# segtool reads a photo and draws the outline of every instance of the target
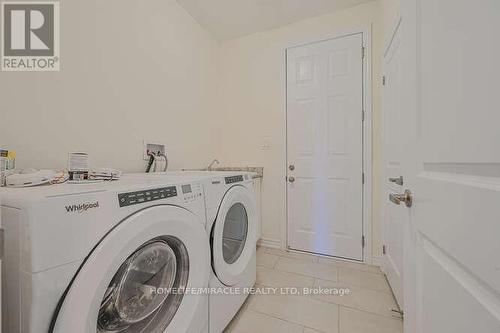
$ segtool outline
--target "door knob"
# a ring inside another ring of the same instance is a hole
[[[292,171],[296,168],[295,167],[292,163],[292,165],[289,165],[289,170]]]
[[[396,185],[401,185],[401,187],[404,183],[403,178],[403,176],[398,176],[400,177],[392,177],[388,179],[390,183],[391,182],[398,184]]]
[[[395,204],[399,206],[401,202],[404,202],[407,207],[411,207],[413,202],[413,199],[411,191],[407,190],[404,190],[406,191],[402,194],[389,194],[389,200]]]
[[[295,179],[293,176],[289,176],[291,177],[288,177],[288,181],[291,183],[292,183],[296,180]]]

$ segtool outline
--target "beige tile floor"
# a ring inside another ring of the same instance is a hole
[[[398,307],[397,306],[385,277],[378,267],[299,253],[289,252],[261,247],[257,251],[257,287],[269,287],[273,288],[294,287],[301,291],[305,288],[341,288],[350,290],[348,295],[294,295],[277,293],[272,295],[256,294],[250,296],[224,333],[328,333],[401,333],[403,324],[401,319],[390,310]]]

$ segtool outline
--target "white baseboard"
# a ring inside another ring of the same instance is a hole
[[[267,238],[262,238],[257,241],[258,246],[268,247],[270,248],[281,249],[281,240],[277,239]]]
[[[377,266],[382,267],[382,257],[380,256],[372,256],[372,265],[373,265]]]

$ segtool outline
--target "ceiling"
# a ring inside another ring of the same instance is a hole
[[[179,4],[185,8],[200,24],[217,38],[223,40],[239,37],[257,32],[279,27],[294,22],[311,17],[319,15],[332,11],[354,6],[358,4],[370,1],[371,0],[177,0]]]

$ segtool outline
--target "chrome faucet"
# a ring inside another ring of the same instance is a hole
[[[211,171],[214,165],[215,164],[219,165],[220,163],[218,159],[214,159],[208,166],[206,169],[206,170]]]

